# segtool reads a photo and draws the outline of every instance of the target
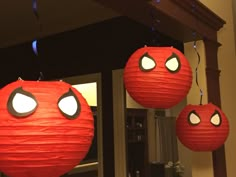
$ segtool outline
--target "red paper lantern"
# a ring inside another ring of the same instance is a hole
[[[211,151],[215,150],[224,144],[228,136],[229,132],[229,124],[227,118],[220,108],[210,103],[203,105],[187,105],[180,113],[176,121],[176,134],[181,143],[191,150],[196,151]]]
[[[58,177],[73,169],[86,155],[91,145],[94,133],[93,116],[90,108],[83,96],[74,88],[70,85],[62,81],[26,81],[20,80],[9,84],[1,89],[0,94],[0,134],[1,138],[0,145],[1,149],[0,154],[0,170],[11,177]]]
[[[134,100],[141,105],[145,107],[154,108],[159,108],[166,109],[171,107],[177,104],[184,99],[184,98],[188,93],[191,87],[192,81],[192,71],[188,61],[184,55],[178,50],[172,47],[144,47],[135,51],[131,56],[126,64],[124,71],[124,84],[127,91]]]

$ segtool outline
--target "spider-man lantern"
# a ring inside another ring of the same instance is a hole
[[[124,71],[124,84],[127,91],[134,100],[141,105],[145,107],[165,109],[170,108],[182,101],[189,91],[191,87],[192,81],[192,71],[189,63],[185,56],[178,50],[173,47],[143,47],[135,51],[130,57],[126,64]]]
[[[3,87],[0,92],[0,132],[1,138],[0,145],[1,149],[0,162],[0,170],[11,177],[58,177],[66,173],[75,167],[86,155],[91,145],[94,133],[93,116],[91,110],[86,101],[78,91],[69,84],[62,81],[27,81],[19,80]]]
[[[176,134],[181,143],[191,150],[196,151],[211,151],[215,150],[224,144],[228,136],[229,132],[229,124],[227,118],[221,109],[211,103],[203,105],[187,105],[180,113],[176,121]]]

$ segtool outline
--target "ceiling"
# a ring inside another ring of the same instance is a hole
[[[21,43],[32,40],[36,38],[43,37],[58,33],[75,29],[93,23],[98,22],[115,17],[120,16],[118,13],[108,8],[106,8],[98,3],[92,0],[88,0],[84,1],[80,0],[63,0],[59,1],[53,0],[48,1],[44,0],[37,1],[37,11],[39,15],[39,19],[37,19],[33,11],[32,4],[32,0],[13,0],[9,1],[0,1],[0,22],[1,26],[0,31],[0,48],[1,48]],[[40,31],[40,25],[41,24],[42,28]]]
[[[116,12],[110,8],[105,7],[97,2],[110,2],[106,0],[88,0],[84,1],[80,0],[63,0],[59,1],[53,0],[48,1],[44,0],[23,0],[19,1],[15,0],[10,1],[0,1],[0,48],[6,47],[25,42],[30,41],[36,38],[39,38],[55,34],[80,28],[81,27],[90,24],[103,21],[109,19],[123,15]],[[132,4],[135,0],[123,1],[127,2],[125,7],[123,6],[118,7],[119,12],[125,10],[130,11],[129,7],[135,12],[141,19],[140,15],[144,16],[144,12],[140,14],[140,8],[145,9],[145,4],[140,1],[135,2],[137,6],[134,8]],[[37,19],[33,11],[32,5],[32,1],[37,1],[37,11],[39,15],[39,19]],[[119,1],[111,0],[114,5],[121,4]],[[233,1],[234,15],[236,15],[235,4]],[[41,23],[42,29],[39,28]],[[163,23],[167,20],[163,20],[162,23]],[[169,28],[165,28],[166,31]],[[183,33],[187,35],[187,32]],[[161,16],[159,13],[159,17]]]

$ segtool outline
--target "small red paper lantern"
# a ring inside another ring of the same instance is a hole
[[[90,108],[83,96],[74,88],[70,85],[62,81],[26,81],[20,80],[9,84],[1,89],[0,94],[0,132],[1,138],[0,145],[1,149],[0,162],[0,170],[11,177],[58,177],[73,169],[86,155],[91,145],[94,133],[93,116]]]
[[[192,71],[188,61],[184,55],[178,50],[172,47],[144,47],[135,51],[131,56],[126,64],[124,71],[124,84],[127,91],[134,100],[141,105],[145,107],[154,108],[160,108],[165,109],[170,108],[175,105],[182,101],[189,91],[191,87],[192,81]]]
[[[191,150],[196,151],[213,151],[223,145],[227,138],[229,133],[229,124],[227,118],[220,108],[210,103],[203,105],[187,105],[180,113],[176,121],[176,134],[181,143]]]

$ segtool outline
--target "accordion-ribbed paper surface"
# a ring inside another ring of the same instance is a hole
[[[154,108],[170,108],[174,106],[184,99],[188,93],[191,87],[192,81],[192,71],[188,61],[184,55],[178,50],[172,47],[144,47],[135,51],[130,57],[126,64],[124,71],[124,84],[126,89],[130,95],[136,102],[145,107]],[[148,70],[144,70],[140,67],[142,59],[146,59],[151,57],[155,64],[154,68]],[[175,62],[178,62],[178,68],[172,71],[166,66],[170,66],[166,63],[172,59],[176,59]]]
[[[210,103],[203,105],[188,105],[182,110],[177,118],[176,123],[176,132],[177,136],[181,143],[191,150],[196,151],[211,151],[215,150],[224,144],[228,136],[229,132],[229,123],[227,118],[220,108]],[[191,119],[190,121],[191,116],[196,118],[195,125],[191,124]],[[215,121],[216,125],[211,122]]]
[[[58,177],[66,173],[75,167],[84,158],[88,151],[92,142],[94,131],[93,116],[91,110],[86,101],[80,93],[70,85],[61,81],[54,81],[50,82],[44,81],[24,81],[20,80],[7,85],[1,89],[0,94],[0,170],[11,177]],[[37,108],[30,115],[19,117],[12,115],[8,107],[12,98],[9,98],[13,91],[18,88],[25,91],[24,92],[32,94],[37,102]],[[70,93],[67,91],[71,91],[77,99],[79,106],[79,114],[72,119],[68,119],[59,111],[58,102],[63,95],[68,96],[64,93]]]

